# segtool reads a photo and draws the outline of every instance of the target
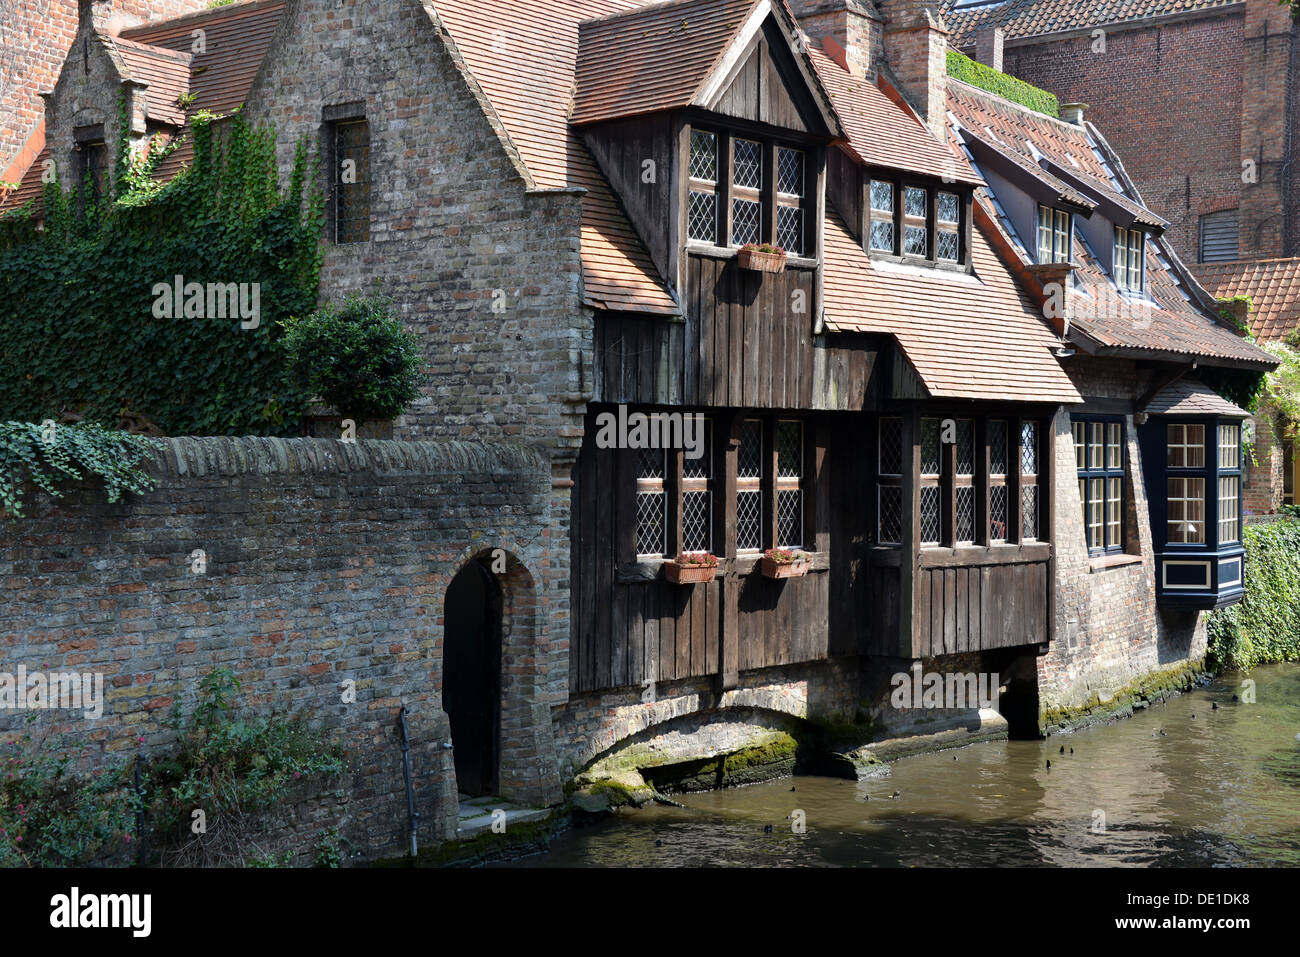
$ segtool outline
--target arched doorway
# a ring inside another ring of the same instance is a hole
[[[502,606],[501,591],[495,579],[479,561],[470,561],[451,581],[444,600],[443,709],[449,717],[458,791],[471,796],[494,794],[498,785],[499,714],[500,710],[500,659]]]

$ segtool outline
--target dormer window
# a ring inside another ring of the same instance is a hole
[[[1071,259],[1070,248],[1071,218],[1069,213],[1043,205],[1038,206],[1038,263],[1068,263]]]
[[[967,202],[962,194],[929,184],[874,178],[868,181],[866,200],[865,246],[874,256],[950,266],[966,263]]]
[[[1144,269],[1144,233],[1140,230],[1116,227],[1114,246],[1114,280],[1120,289],[1139,294],[1143,291]]]
[[[689,241],[723,247],[740,247],[748,244],[775,243],[794,256],[806,256],[816,243],[809,235],[808,152],[773,139],[731,134],[725,131],[691,129],[686,237]]]
[[[895,210],[895,188],[893,183],[886,181],[872,180],[870,184],[870,249],[893,254],[895,248],[894,214]]]

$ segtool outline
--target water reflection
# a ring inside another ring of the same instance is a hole
[[[1300,664],[1256,669],[1256,703],[1232,702],[1242,691],[1240,675],[1225,675],[1212,685],[1114,724],[1040,742],[994,742],[896,761],[890,776],[867,782],[804,777],[681,798],[687,809],[657,807],[620,814],[610,820],[562,835],[549,852],[517,862],[516,866],[1150,866],[1300,866]],[[806,813],[807,833],[792,833],[789,817],[798,809]]]

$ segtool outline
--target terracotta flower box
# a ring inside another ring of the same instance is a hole
[[[737,255],[737,263],[740,269],[766,273],[782,273],[785,267],[787,255],[784,249],[764,244],[760,246],[748,245],[741,248]]]
[[[692,584],[708,582],[714,580],[718,566],[717,557],[707,554],[690,554],[684,553],[676,559],[664,562],[665,577],[672,584]]]
[[[782,579],[806,576],[810,563],[807,553],[780,549],[770,549],[765,552],[761,562],[761,569],[763,576],[774,579]]]

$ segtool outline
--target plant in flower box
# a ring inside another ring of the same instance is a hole
[[[762,560],[762,574],[767,577],[776,579],[798,577],[805,575],[809,567],[809,554],[798,549],[776,548],[770,548],[764,552]]]
[[[665,575],[668,581],[675,584],[691,584],[712,581],[715,577],[718,566],[718,557],[706,551],[684,551],[675,559],[664,562]]]
[[[766,243],[750,243],[741,247],[737,256],[737,265],[742,269],[768,273],[780,273],[785,269],[787,255],[786,251],[781,247]]]

